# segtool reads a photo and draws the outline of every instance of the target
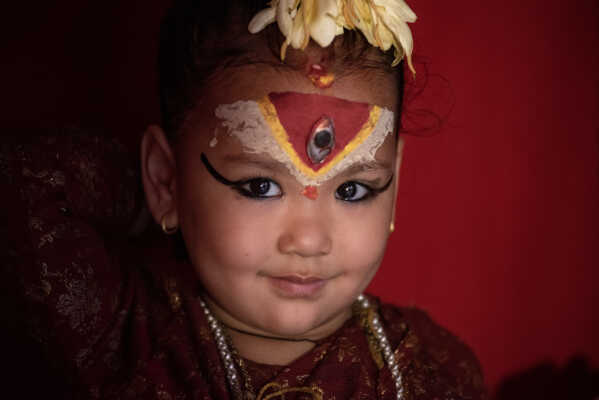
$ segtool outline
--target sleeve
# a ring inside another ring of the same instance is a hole
[[[12,374],[31,383],[32,364],[48,363],[69,386],[80,384],[93,374],[97,382],[119,369],[124,362],[119,348],[128,315],[118,311],[127,310],[132,302],[135,282],[129,273],[122,270],[112,250],[123,241],[139,207],[140,199],[139,181],[125,148],[113,140],[74,130],[69,130],[46,136],[29,135],[4,141],[0,146],[0,190],[2,202],[0,209],[0,248],[3,259],[0,269],[2,299],[0,313],[6,324],[2,346],[18,360],[23,354],[23,348],[12,348],[13,343],[31,343],[39,346],[41,356],[33,351],[35,359],[22,364],[23,371]]]
[[[386,306],[382,311],[383,317],[389,323],[392,330],[397,332],[401,338],[397,351],[399,358],[409,360],[408,365],[404,373],[406,383],[413,398],[421,400],[437,398],[442,398],[478,400],[487,399],[487,393],[480,364],[472,350],[458,338],[450,332],[433,321],[427,313],[417,308],[398,308]],[[391,321],[400,321],[395,323]]]

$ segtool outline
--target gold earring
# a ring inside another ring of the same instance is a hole
[[[394,221],[392,221],[391,223],[390,221],[389,232],[389,233],[393,233],[395,229]]]
[[[171,235],[177,232],[178,230],[178,226],[175,225],[174,227],[167,227],[166,222],[166,215],[162,217],[161,222],[161,227],[163,231],[166,235]]]

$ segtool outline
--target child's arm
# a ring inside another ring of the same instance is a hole
[[[123,325],[129,316],[116,313],[128,309],[133,291],[130,271],[122,271],[112,252],[113,245],[123,239],[139,207],[141,196],[137,177],[132,168],[136,160],[130,160],[124,148],[111,139],[68,130],[50,136],[34,136],[5,141],[0,146],[0,192],[2,196],[0,211],[0,250],[3,259],[0,264],[3,320],[11,322],[13,335],[24,332],[41,345],[49,363],[70,382],[84,383],[90,375],[101,381],[117,372],[125,362],[121,348]],[[10,342],[5,345],[12,351]]]

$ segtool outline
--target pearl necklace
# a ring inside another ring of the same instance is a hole
[[[372,321],[374,334],[379,346],[382,350],[384,358],[394,380],[397,395],[396,396],[397,400],[404,400],[404,390],[402,380],[402,376],[399,370],[396,359],[390,344],[387,338],[378,315],[375,315]],[[357,299],[358,304],[364,309],[368,309],[370,305],[367,297],[362,294],[360,294]]]
[[[232,354],[224,332],[222,327],[218,320],[213,316],[208,307],[202,299],[198,299],[203,310],[217,345],[221,360],[224,365],[228,384],[235,400],[243,400],[239,376],[237,372]],[[372,321],[372,331],[381,349],[386,363],[394,380],[397,396],[397,400],[404,400],[404,392],[401,374],[394,354],[385,333],[378,315],[375,315]],[[357,299],[357,304],[364,309],[368,309],[370,304],[366,296],[360,294]]]

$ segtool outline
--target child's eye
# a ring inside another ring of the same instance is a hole
[[[372,188],[354,181],[344,182],[336,191],[335,196],[337,199],[349,202],[354,202],[364,200],[374,194]]]
[[[266,178],[253,178],[255,179],[250,179],[236,185],[234,187],[239,193],[247,197],[254,198],[270,198],[279,197],[282,195],[282,191],[279,185],[270,179]]]

